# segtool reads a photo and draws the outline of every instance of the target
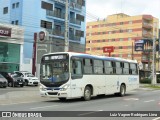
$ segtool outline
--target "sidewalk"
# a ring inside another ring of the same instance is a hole
[[[150,84],[143,84],[141,82],[139,86],[142,87],[142,88],[147,86],[148,85],[152,85]],[[154,86],[159,86],[160,88],[160,83],[158,83]]]

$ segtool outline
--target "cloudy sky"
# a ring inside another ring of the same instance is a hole
[[[127,14],[131,16],[145,14],[150,14],[154,16],[155,17],[160,19],[160,0],[86,0],[87,7],[86,11],[87,10],[86,14],[87,16],[87,21],[94,21],[98,18],[101,19],[105,18],[109,15],[119,13],[123,13]]]

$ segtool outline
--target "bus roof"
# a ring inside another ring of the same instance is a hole
[[[81,53],[71,52],[56,52],[54,53],[50,53],[42,55],[44,56],[48,55],[61,54],[69,54],[71,56],[80,57],[93,59],[108,60],[115,61],[119,61],[128,62],[137,63],[137,60],[123,59],[124,58],[114,57],[109,57],[105,56],[93,55],[85,53]]]

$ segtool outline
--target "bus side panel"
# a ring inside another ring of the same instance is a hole
[[[106,88],[105,83],[105,75],[102,75],[101,77],[98,75],[83,75],[83,78],[81,79],[75,79],[71,80],[71,85],[72,97],[83,97],[84,91],[86,85],[91,85],[93,88],[93,95],[91,96],[95,96],[99,94],[105,94],[105,86]]]
[[[117,83],[119,80],[118,79],[118,75],[106,75],[106,83],[105,81],[106,87],[106,94],[112,94],[116,92],[117,90]]]

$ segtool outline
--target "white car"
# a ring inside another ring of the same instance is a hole
[[[25,82],[26,87],[28,85],[33,85],[38,86],[40,81],[38,78],[33,75],[32,74],[32,73],[25,71],[16,71],[14,72],[21,75],[21,78],[22,76]]]

